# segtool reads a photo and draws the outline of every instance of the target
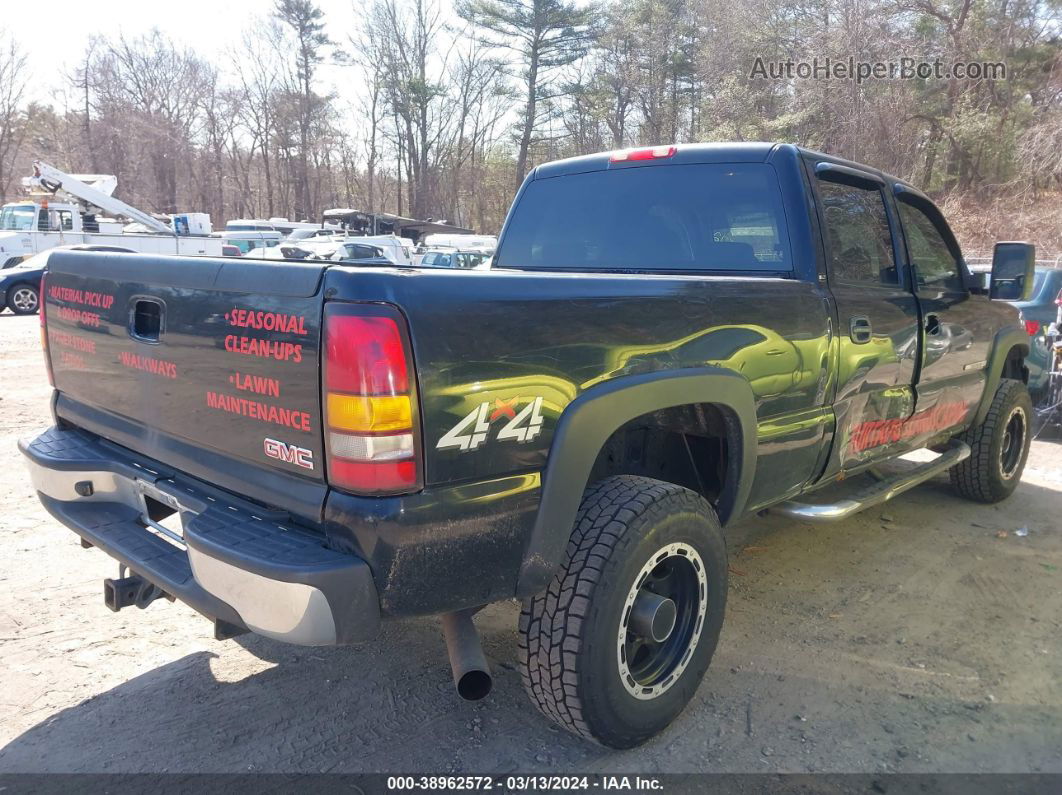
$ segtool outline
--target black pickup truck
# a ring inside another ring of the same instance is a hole
[[[982,503],[1002,500],[1014,490],[1028,454],[1031,410],[1025,383],[1029,340],[1010,305],[1031,286],[1032,246],[998,243],[990,289],[972,282],[947,222],[923,192],[874,169],[786,144],[671,145],[601,154],[540,165],[527,176],[510,212],[490,271],[468,271],[67,252],[51,254],[43,285],[42,335],[54,391],[54,427],[21,444],[42,503],[57,520],[122,564],[104,592],[111,609],[176,597],[214,621],[219,639],[250,631],[300,645],[346,644],[374,637],[383,618],[440,613],[459,693],[477,699],[490,689],[490,676],[471,617],[486,603],[522,599],[519,658],[526,690],[543,713],[578,734],[616,748],[636,745],[668,725],[696,691],[717,645],[727,596],[726,525],[767,507],[806,522],[837,520],[948,470],[957,493]],[[937,454],[917,464],[880,468],[881,463],[924,447]],[[815,490],[843,480],[843,494],[824,499]]]

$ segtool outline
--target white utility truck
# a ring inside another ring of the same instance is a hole
[[[71,175],[40,161],[34,161],[34,176],[23,178],[22,183],[29,193],[27,200],[5,204],[0,210],[0,268],[10,267],[29,256],[54,247],[75,244],[114,245],[142,253],[222,256],[222,239],[212,236],[209,215],[200,212],[172,215],[168,224],[111,196],[118,180],[112,175]],[[126,223],[115,218],[122,218],[148,231],[142,233],[123,232]]]

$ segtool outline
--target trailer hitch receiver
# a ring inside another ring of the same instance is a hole
[[[108,578],[104,580],[104,598],[106,606],[112,611],[117,612],[123,608],[135,605],[142,610],[157,599],[167,595],[161,589],[138,575],[132,575],[115,579]]]

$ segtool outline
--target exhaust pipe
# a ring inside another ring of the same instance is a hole
[[[482,699],[490,693],[492,686],[492,677],[472,617],[479,608],[473,608],[441,615],[443,632],[457,692],[463,699],[473,701]]]

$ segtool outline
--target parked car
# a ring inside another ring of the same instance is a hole
[[[1012,303],[1019,309],[1025,328],[1031,339],[1030,354],[1026,361],[1029,372],[1029,388],[1035,400],[1042,396],[1048,384],[1051,358],[1050,342],[1046,333],[1049,326],[1059,318],[1062,296],[1062,268],[1037,267],[1030,299]]]
[[[412,240],[392,235],[376,235],[372,236],[345,238],[345,244],[359,244],[375,246],[381,250],[384,257],[393,263],[400,266],[410,266],[414,264],[414,253],[415,247]]]
[[[379,246],[360,242],[339,242],[330,259],[350,263],[371,262],[375,263],[392,262],[386,256],[383,248]]]
[[[464,269],[483,269],[484,264],[489,266],[490,255],[480,251],[469,251],[439,249],[426,251],[423,255],[419,264],[424,267],[438,267]]]
[[[284,238],[282,242],[297,244],[301,242],[307,242],[344,236],[344,230],[337,226],[330,225],[320,227],[295,229]]]
[[[222,249],[222,256],[230,256],[237,257],[242,256],[242,252],[238,245],[231,244],[223,244]]]
[[[291,260],[318,259],[322,258],[318,253],[305,246],[284,242],[267,248],[254,249],[243,256],[247,258],[252,258],[270,260]]]
[[[316,241],[304,241],[298,246],[311,253],[310,258],[335,260],[349,263],[356,262],[373,262],[403,266],[409,266],[413,264],[411,256],[412,246],[402,239],[391,236],[375,236],[371,238],[358,237]]]
[[[29,257],[22,261],[0,270],[0,313],[6,307],[17,315],[32,314],[38,312],[40,301],[40,283],[49,252],[60,250],[95,251],[126,253],[136,253],[131,249],[118,246],[83,244],[56,247]]]
[[[43,334],[56,425],[21,443],[36,493],[50,514],[123,568],[103,589],[112,610],[178,598],[213,620],[216,638],[253,631],[286,643],[327,646],[371,639],[387,619],[440,614],[457,692],[470,700],[488,695],[492,680],[472,617],[487,604],[521,598],[516,658],[527,693],[544,716],[582,737],[616,748],[636,746],[664,729],[694,696],[716,650],[728,595],[727,526],[765,509],[802,522],[836,522],[947,471],[956,494],[977,503],[997,504],[1016,490],[1029,453],[1032,408],[1024,379],[1029,340],[1010,301],[1025,300],[1033,283],[1033,246],[997,243],[989,292],[972,283],[959,246],[941,211],[917,188],[871,167],[781,143],[673,145],[604,153],[539,165],[528,174],[505,221],[491,273],[408,267],[351,268],[331,261],[259,263],[156,256],[130,282],[127,264],[86,252],[55,252],[49,260]],[[883,473],[881,466],[917,449],[937,456]],[[39,569],[46,584],[50,549],[42,545]],[[95,326],[77,322],[90,297]]]

